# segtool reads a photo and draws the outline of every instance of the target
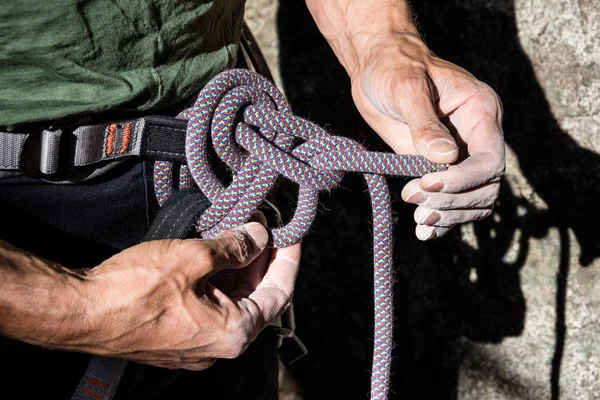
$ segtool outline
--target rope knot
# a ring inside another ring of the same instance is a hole
[[[319,192],[336,187],[343,177],[343,172],[319,168],[311,165],[310,160],[332,146],[327,146],[329,135],[320,127],[293,115],[290,106],[282,94],[265,78],[247,71],[231,70],[220,74],[208,83],[201,92],[194,106],[182,116],[188,119],[188,134],[186,138],[186,154],[191,175],[198,186],[213,204],[202,216],[196,228],[205,237],[212,237],[222,231],[246,223],[271,190],[278,177],[282,175],[299,184],[298,206],[291,221],[286,225],[272,230],[273,246],[285,247],[297,242],[306,234],[315,216]],[[227,187],[216,177],[209,163],[208,139],[210,135],[216,155],[234,172],[232,181]],[[304,140],[302,144],[294,148],[297,138]]]
[[[328,169],[317,168],[310,163],[313,156],[318,154],[322,150],[314,145],[319,140],[326,140],[328,135],[320,127],[307,134],[309,122],[304,120],[289,113],[278,111],[263,107],[251,106],[244,111],[244,122],[240,123],[240,128],[236,130],[235,140],[251,155],[259,160],[265,168],[271,168],[279,174],[300,185],[310,187],[317,191],[329,190],[335,188],[342,180],[344,173],[340,171],[332,171]],[[286,137],[292,137],[292,146],[285,148],[279,147],[276,140],[269,140],[268,133],[275,132],[276,138],[282,135]],[[305,140],[301,145],[295,146],[297,138]],[[254,129],[247,129],[246,125],[254,126]]]

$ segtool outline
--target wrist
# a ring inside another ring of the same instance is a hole
[[[85,280],[82,276],[57,264],[33,256],[4,243],[0,243],[0,266],[3,280],[0,292],[0,335],[48,348],[66,349],[70,341],[79,337],[86,319],[87,307],[80,299]]]
[[[395,70],[420,68],[425,69],[434,55],[418,35],[409,32],[391,31],[381,32],[381,33],[366,40],[357,47],[356,55],[356,62],[352,70],[349,74],[350,78],[354,80],[363,74],[373,65],[385,65],[391,63]]]
[[[340,62],[346,70],[349,76],[355,75],[368,57],[373,47],[389,41],[404,37],[422,42],[412,18],[410,8],[405,0],[388,1],[384,2],[377,0],[306,0],[309,8],[320,30],[331,46]]]

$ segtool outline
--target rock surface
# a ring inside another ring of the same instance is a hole
[[[435,53],[466,68],[497,91],[504,102],[508,164],[501,194],[493,217],[479,223],[467,225],[435,243],[420,243],[412,237],[411,209],[396,199],[393,206],[398,213],[396,256],[398,263],[396,347],[392,398],[478,399],[600,399],[600,252],[597,228],[600,216],[600,3],[596,0],[455,0],[432,2],[414,0],[413,4],[423,36]],[[322,210],[304,247],[304,259],[296,296],[298,332],[311,353],[289,368],[299,388],[286,390],[286,398],[367,398],[368,391],[371,342],[370,208],[360,178],[348,177],[341,190],[322,196]],[[248,0],[246,18],[297,113],[328,127],[332,132],[357,138],[374,148],[384,148],[353,108],[347,78],[318,32],[301,0]],[[293,202],[293,190],[282,190],[281,202]],[[397,194],[405,182],[391,182]]]

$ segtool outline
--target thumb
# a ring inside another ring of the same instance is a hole
[[[440,120],[437,114],[430,82],[428,78],[426,78],[407,86],[411,89],[402,99],[400,113],[406,121],[410,130],[413,142],[418,153],[433,162],[438,163],[452,163],[456,161],[459,154],[455,139],[446,127]]]
[[[226,230],[216,237],[211,239],[193,240],[185,240],[184,245],[189,246],[190,250],[185,258],[185,267],[187,279],[200,285],[209,278],[221,270],[242,268],[250,264],[268,245],[269,235],[265,227],[258,222],[252,222],[233,229]],[[179,251],[186,252],[185,248]]]
[[[267,247],[269,239],[269,235],[266,229],[262,224],[255,222],[251,222],[236,228],[230,229],[223,232],[215,238],[204,241],[210,252],[212,266],[215,272],[226,269],[235,269],[247,266]]]

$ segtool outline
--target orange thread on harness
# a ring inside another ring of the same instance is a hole
[[[110,124],[108,128],[108,135],[106,141],[106,147],[105,151],[106,155],[110,155],[114,153],[114,144],[116,132],[116,124]]]
[[[87,379],[88,383],[92,384],[101,388],[106,389],[109,387],[109,384],[106,382],[97,378],[92,376],[88,376]]]
[[[82,390],[83,393],[98,400],[102,400],[104,396],[102,394],[85,387]]]
[[[131,126],[132,124],[133,123],[129,122],[124,126],[123,131],[121,147],[118,153],[123,153],[128,150],[131,138]]]

